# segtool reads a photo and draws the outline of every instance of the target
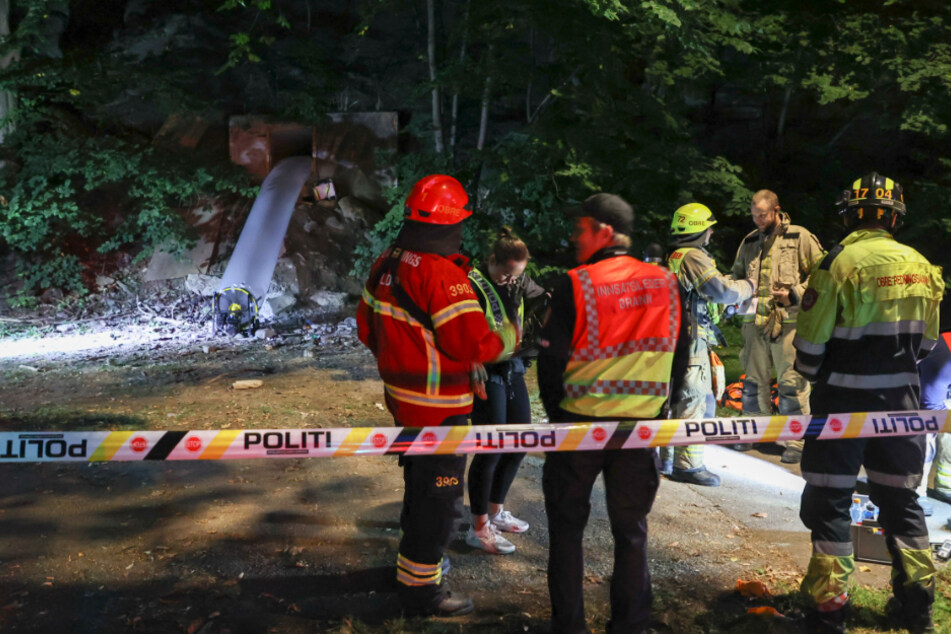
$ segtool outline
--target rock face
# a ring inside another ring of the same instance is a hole
[[[295,207],[261,314],[265,319],[294,307],[326,313],[338,312],[361,292],[363,281],[351,277],[355,250],[375,224],[382,219],[387,206],[380,192],[392,181],[388,170],[377,166],[377,149],[395,150],[397,129],[396,113],[332,113],[324,124],[312,126],[269,122],[259,118],[237,117],[230,120],[230,157],[257,178],[263,178],[275,163],[288,156],[311,155],[314,169]],[[199,233],[196,246],[179,256],[156,251],[144,272],[144,281],[155,282],[185,278],[185,288],[206,295],[223,273],[246,220],[250,203],[232,207],[215,203],[185,212],[186,222]],[[338,196],[336,200],[315,200],[312,187],[317,180],[332,178]]]
[[[327,113],[327,121],[312,125],[269,121],[259,117],[231,117],[229,124],[229,148],[232,162],[242,166],[256,179],[263,180],[277,163],[290,156],[311,156],[313,160],[313,173],[316,178],[333,178],[339,196],[354,196],[374,206],[382,206],[381,188],[390,182],[390,174],[386,167],[379,165],[376,157],[378,149],[394,153],[397,149],[398,117],[396,112],[372,112],[368,113]]]
[[[363,281],[350,275],[353,266],[355,249],[367,233],[383,217],[381,212],[352,197],[346,197],[337,201],[316,201],[306,198],[296,204],[267,295],[267,306],[261,306],[262,317],[266,319],[291,307],[312,308],[318,312],[333,312],[341,310],[348,298],[353,299],[361,293]],[[154,254],[143,275],[145,281],[182,280],[184,289],[208,297],[214,294],[241,229],[241,223],[229,218],[209,220],[208,225],[225,231],[226,235],[201,236],[199,246],[185,253],[184,259],[160,251]],[[216,214],[227,215],[227,210],[217,209]]]
[[[178,256],[162,251],[155,251],[145,271],[143,281],[147,282],[188,277],[202,273],[206,268],[213,255],[215,245],[202,236],[193,248]]]
[[[380,213],[353,198],[348,197],[336,202],[322,201],[298,206],[285,239],[286,258],[292,262],[296,271],[300,296],[307,299],[320,290],[343,292],[358,295],[362,290],[362,281],[349,276],[353,266],[354,250],[368,232],[382,217]]]
[[[330,114],[321,125],[282,124],[249,117],[235,118],[230,124],[231,158],[255,176],[263,178],[271,167],[287,156],[308,156],[313,163],[310,177],[299,193],[268,290],[259,308],[263,319],[284,313],[289,316],[332,318],[351,309],[361,292],[363,280],[352,277],[356,249],[389,208],[381,193],[393,180],[389,170],[377,164],[377,150],[396,151],[397,125],[396,112]],[[194,231],[195,243],[183,252],[155,251],[144,268],[134,260],[134,253],[121,253],[91,274],[93,296],[117,292],[130,295],[129,287],[148,293],[164,291],[184,293],[202,304],[215,294],[254,201],[231,198],[204,199],[191,208],[178,210],[187,225]],[[224,126],[194,118],[170,117],[155,136],[155,143],[189,152],[199,151],[220,156],[222,148],[218,144],[204,145],[206,139],[224,137]],[[18,290],[17,258],[0,247],[0,313],[10,310],[6,296]],[[337,199],[316,200],[313,187],[319,180],[331,178]],[[64,297],[60,289],[51,288],[39,299],[51,309]]]

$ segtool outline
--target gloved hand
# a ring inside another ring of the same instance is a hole
[[[505,320],[500,329],[495,332],[502,339],[504,347],[502,352],[493,362],[503,361],[511,357],[518,348],[520,337],[518,327],[509,320]]]
[[[488,379],[488,374],[484,366],[479,363],[473,363],[470,368],[470,385],[476,396],[483,400],[487,400],[487,394],[485,385]]]
[[[769,303],[770,310],[763,328],[763,335],[766,340],[770,342],[774,342],[778,340],[782,333],[783,323],[787,317],[787,311],[782,307],[777,305],[775,301],[771,299]]]
[[[791,304],[790,299],[790,288],[783,286],[778,286],[771,289],[771,294],[774,301],[780,306],[788,306]]]

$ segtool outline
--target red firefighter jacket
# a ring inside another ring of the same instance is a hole
[[[383,253],[373,267],[357,313],[359,339],[375,354],[386,394],[386,403],[397,424],[404,426],[433,426],[441,424],[447,417],[468,414],[472,410],[473,393],[470,387],[470,364],[495,361],[503,351],[504,345],[501,338],[490,330],[483,311],[467,277],[467,261],[463,256],[444,257],[438,254],[400,250],[395,279],[387,269],[391,249]],[[402,305],[391,288],[396,282],[432,323],[426,324],[413,316],[414,310]]]

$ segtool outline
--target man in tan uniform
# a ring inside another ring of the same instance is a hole
[[[744,314],[742,329],[744,344],[740,358],[746,373],[742,399],[744,416],[767,416],[771,414],[770,391],[774,368],[778,386],[780,415],[809,414],[809,384],[793,367],[796,354],[793,343],[800,302],[811,270],[824,254],[817,238],[805,228],[790,224],[789,215],[781,210],[777,195],[766,189],[755,192],[751,204],[751,215],[757,229],[746,236],[739,247],[731,272],[734,278],[755,280],[758,291]],[[803,444],[802,440],[788,442],[781,462],[793,464],[800,462]],[[752,445],[734,445],[735,449],[748,450]]]

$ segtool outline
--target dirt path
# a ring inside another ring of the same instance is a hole
[[[477,612],[461,621],[403,621],[398,618],[393,584],[402,480],[394,458],[299,459],[189,463],[0,464],[0,629],[21,632],[398,632],[545,632],[549,611],[546,582],[547,530],[540,489],[542,456],[528,456],[510,495],[508,506],[533,525],[527,534],[513,537],[518,549],[511,557],[492,557],[454,541],[450,551],[453,585],[476,599]],[[372,360],[349,332],[316,340],[305,333],[268,342],[235,343],[201,338],[144,351],[87,352],[81,355],[0,360],[0,426],[4,430],[43,429],[72,430],[344,427],[392,424],[381,404],[381,389]],[[808,536],[801,531],[778,535],[755,531],[736,516],[747,511],[716,504],[715,492],[664,482],[650,519],[651,556],[658,620],[672,632],[789,631],[785,626],[744,616],[745,602],[731,592],[737,579],[760,579],[778,591],[794,587],[808,556]],[[586,576],[591,627],[604,629],[613,544],[601,490],[595,496],[586,542]],[[260,378],[264,386],[255,390],[232,390],[234,380]]]

